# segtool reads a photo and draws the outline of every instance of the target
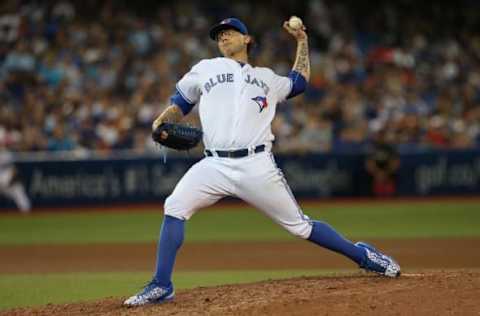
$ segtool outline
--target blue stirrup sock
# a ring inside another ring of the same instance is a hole
[[[329,225],[323,222],[319,221],[313,221],[313,226],[311,234],[308,239],[310,241],[318,245],[346,256],[358,264],[359,264],[364,260],[365,254],[364,250],[356,246],[350,241],[346,239],[337,232]]]
[[[161,230],[160,238],[157,250],[157,261],[156,272],[154,277],[154,281],[163,287],[168,287],[172,285],[171,278],[177,252],[184,240],[184,227],[185,221],[165,214]]]

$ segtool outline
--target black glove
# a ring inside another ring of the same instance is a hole
[[[167,147],[178,150],[188,150],[197,146],[202,138],[202,132],[200,129],[183,125],[172,123],[161,123],[152,133],[152,137],[155,142]],[[165,131],[168,135],[167,139],[162,139],[161,135]]]

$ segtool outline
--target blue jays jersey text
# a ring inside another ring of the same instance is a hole
[[[215,76],[208,79],[208,81],[203,84],[204,90],[208,93],[216,86],[219,84],[229,83],[233,83],[235,81],[233,73],[222,73],[224,74],[219,74]],[[264,90],[266,96],[270,90],[269,86],[262,80],[255,78],[253,78],[248,74],[245,79],[245,82],[252,85],[255,85]]]

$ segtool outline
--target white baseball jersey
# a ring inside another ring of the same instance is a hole
[[[274,139],[271,129],[271,123],[274,117],[277,103],[284,101],[292,89],[292,82],[290,78],[277,75],[269,68],[259,67],[253,67],[247,63],[243,65],[236,61],[228,58],[215,58],[200,61],[178,82],[177,89],[186,101],[192,104],[198,104],[200,118],[203,130],[205,147],[210,149],[229,150],[248,148],[258,145],[271,143]]]

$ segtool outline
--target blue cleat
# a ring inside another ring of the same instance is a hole
[[[375,248],[367,243],[361,242],[357,242],[355,245],[365,250],[365,257],[364,261],[360,264],[360,268],[380,274],[385,276],[394,278],[400,276],[400,267],[398,263],[390,257],[385,255],[380,252]]]
[[[142,291],[124,301],[123,305],[128,307],[132,307],[145,305],[150,304],[158,304],[173,300],[175,296],[174,288],[171,284],[169,287],[162,287],[155,283],[154,281],[149,282]]]

